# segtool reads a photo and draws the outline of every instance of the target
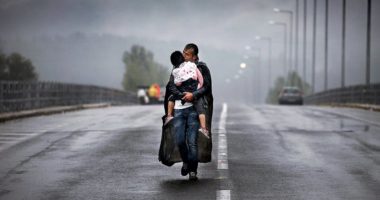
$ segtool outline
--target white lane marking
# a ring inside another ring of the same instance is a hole
[[[226,128],[227,108],[227,104],[223,102],[223,106],[220,118],[219,127],[218,126],[219,131],[218,138],[218,165],[217,169],[228,169],[228,158],[227,147]]]
[[[227,144],[226,129],[227,109],[227,104],[223,102],[223,106],[220,118],[219,127],[218,126],[219,131],[218,138],[218,170],[222,169],[223,170],[228,170],[228,161]],[[230,190],[217,190],[216,193],[216,200],[230,200]]]
[[[219,200],[230,200],[230,190],[218,190],[216,194],[216,199]]]
[[[8,133],[4,134],[0,134],[0,137],[13,137],[11,136],[17,137],[28,136],[32,136],[37,134],[39,133]]]
[[[25,138],[26,137],[20,137],[22,138],[18,137],[4,137],[0,136],[0,141],[12,141],[21,140]]]

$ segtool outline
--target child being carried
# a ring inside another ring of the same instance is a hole
[[[185,63],[185,59],[180,51],[176,51],[171,54],[171,61],[174,67],[172,74],[174,78],[174,82],[177,88],[181,93],[180,95],[171,95],[168,100],[168,113],[165,122],[166,125],[173,117],[173,112],[175,104],[174,100],[175,101],[180,101],[183,106],[186,102],[182,99],[184,92],[191,92],[191,93],[195,91],[203,86],[203,77],[201,73],[194,62],[186,61]],[[209,132],[206,127],[206,123],[205,110],[204,105],[203,98],[199,98],[193,102],[195,108],[199,115],[199,119],[201,128],[198,130],[201,132],[209,139]]]

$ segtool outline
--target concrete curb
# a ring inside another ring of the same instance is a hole
[[[2,113],[0,115],[0,122],[3,122],[15,119],[18,119],[28,117],[44,115],[48,115],[53,114],[79,110],[86,109],[99,108],[112,106],[111,105],[110,103],[101,103],[99,104],[84,104],[80,105],[68,106],[53,107],[45,108],[30,110],[16,112]]]
[[[321,106],[336,107],[353,108],[366,110],[380,112],[380,107],[379,105],[367,104],[354,104],[350,103],[344,104],[330,103],[332,104],[317,104]]]

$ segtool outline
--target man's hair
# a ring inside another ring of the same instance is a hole
[[[179,51],[174,51],[171,55],[170,57],[172,65],[176,68],[180,66],[179,65],[185,61],[185,60],[181,52]]]
[[[190,43],[186,45],[184,49],[188,50],[186,49],[192,49],[193,51],[193,55],[194,55],[198,57],[198,49],[197,45],[193,43]]]

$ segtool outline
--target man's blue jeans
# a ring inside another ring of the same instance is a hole
[[[178,146],[183,162],[188,164],[188,170],[191,172],[197,172],[198,163],[197,152],[197,141],[199,125],[198,114],[193,106],[188,108],[182,109],[175,109],[174,114],[174,126],[176,134],[176,142]]]

